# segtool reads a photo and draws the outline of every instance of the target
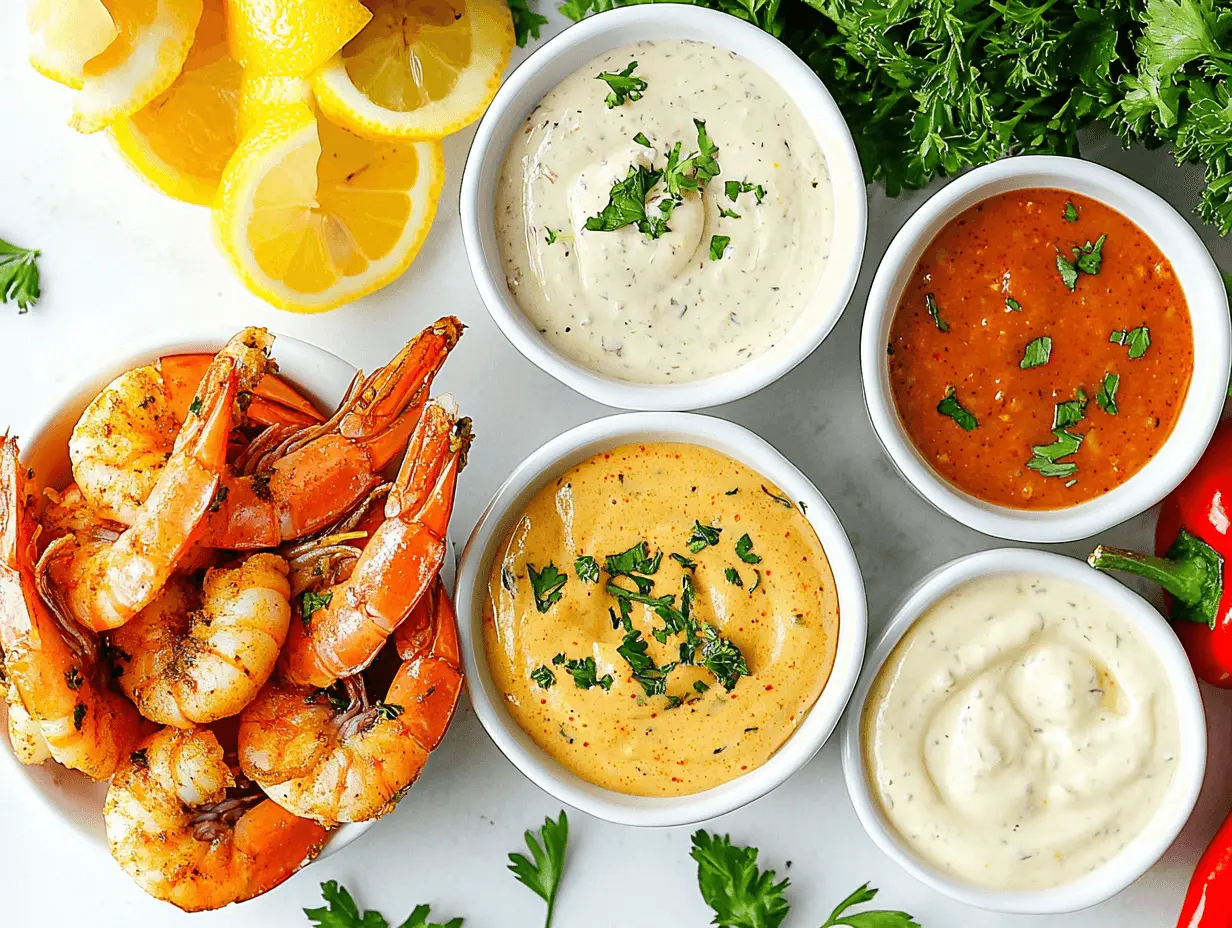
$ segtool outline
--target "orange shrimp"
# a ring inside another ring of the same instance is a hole
[[[191,912],[213,909],[252,898],[277,886],[318,855],[329,833],[316,823],[293,816],[255,790],[238,784],[215,734],[207,729],[183,730],[167,728],[145,740],[126,760],[113,779],[104,806],[104,818],[111,851],[118,864],[146,893]]]
[[[138,737],[139,719],[135,708],[111,684],[109,669],[100,657],[96,637],[61,619],[49,609],[40,593],[35,563],[38,527],[29,506],[30,498],[25,483],[29,475],[19,462],[17,440],[6,436],[0,451],[0,641],[9,688],[8,698],[14,709],[9,721],[20,760],[39,764],[48,755],[64,765],[99,780],[109,778]]]
[[[239,742],[240,768],[286,810],[329,826],[367,820],[389,812],[420,775],[431,752],[439,745],[456,710],[463,684],[455,616],[439,576],[395,634],[402,663],[382,702],[370,705],[361,675],[348,677],[326,690],[282,682],[269,684],[240,717]]]
[[[385,520],[372,534],[347,579],[312,595],[315,608],[306,611],[301,601],[301,622],[293,621],[280,661],[280,673],[293,683],[319,687],[328,686],[341,677],[353,675],[369,665],[393,630],[406,618],[439,573],[445,556],[445,537],[455,497],[458,475],[464,465],[471,440],[470,419],[459,419],[451,396],[429,402],[408,446],[397,479],[388,492],[384,505]]]
[[[271,372],[266,374],[253,388],[246,410],[246,419],[255,425],[266,426],[280,425],[302,427],[324,422],[326,417],[319,412],[313,403],[282,378]],[[179,420],[187,411],[214,357],[204,352],[163,356],[155,365],[160,372],[170,398],[173,412]],[[271,371],[278,369],[271,363]]]
[[[358,375],[340,406],[326,423],[298,429],[274,426],[254,440],[238,463],[240,475],[226,480],[227,491],[217,512],[208,519],[202,542],[216,548],[235,549],[267,548],[314,533],[350,509],[381,481],[381,473],[405,446],[418,421],[432,381],[462,333],[462,323],[452,316],[440,319],[413,338],[391,362],[365,379]]]
[[[176,441],[175,448],[131,526],[113,542],[80,540],[70,535],[58,539],[44,550],[38,569],[49,574],[53,608],[93,630],[100,631],[121,626],[152,601],[192,547],[202,523],[215,501],[226,463],[227,442],[237,390],[236,360],[220,354],[211,366],[209,376]]]

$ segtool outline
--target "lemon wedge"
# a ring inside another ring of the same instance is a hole
[[[326,311],[383,287],[402,273],[415,258],[432,224],[444,179],[444,159],[437,142],[375,142],[364,140],[318,116],[308,105],[292,104],[271,108],[264,121],[244,137],[223,176],[214,213],[216,239],[236,271],[251,291],[279,308],[305,312]]]
[[[104,4],[118,30],[118,34],[104,50],[83,63],[81,89],[69,124],[81,132],[95,132],[136,112],[168,88],[179,75],[191,46],[202,11],[202,0],[105,0]]]
[[[238,118],[241,76],[239,64],[229,55],[223,0],[205,0],[203,12],[182,73],[168,89],[132,116],[113,125],[110,133],[126,161],[153,186],[176,199],[205,206],[211,203],[223,171],[238,143]]]
[[[373,19],[313,77],[313,88],[322,111],[340,125],[369,138],[439,139],[464,127],[480,117],[495,94],[515,42],[510,10],[504,0],[368,0]]]
[[[85,63],[103,52],[119,34],[119,29],[107,8],[100,0],[31,0],[27,9],[27,23],[30,36],[29,59],[32,66],[44,76],[75,89],[82,89]]]
[[[336,54],[371,19],[371,13],[357,0],[227,0],[231,52],[244,69],[264,74],[304,77],[313,72]]]

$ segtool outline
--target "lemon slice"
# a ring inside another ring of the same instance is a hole
[[[306,77],[335,55],[371,19],[371,13],[357,0],[226,0],[232,53],[244,69],[263,74]]]
[[[382,287],[400,275],[415,258],[432,223],[444,178],[444,158],[439,142],[375,142],[364,140],[317,116],[311,108],[303,104],[280,106],[244,138],[223,175],[214,215],[217,240],[238,274],[252,291],[279,308],[307,312],[327,311]]]
[[[312,105],[313,100],[310,83],[303,78],[256,74],[250,71],[245,71],[241,80],[239,118],[241,133],[245,133],[259,126],[279,111],[298,105]]]
[[[206,0],[195,38],[182,72],[170,88],[132,116],[111,126],[112,136],[125,159],[147,181],[166,194],[193,204],[210,205],[223,171],[238,143],[238,120],[241,74],[239,64],[229,55],[223,0]]]
[[[510,11],[505,0],[368,0],[374,18],[312,80],[319,106],[328,117],[350,130],[371,138],[439,139],[464,127],[479,118],[496,93],[515,41]]]
[[[30,35],[29,60],[33,67],[44,76],[75,89],[82,89],[85,63],[103,52],[119,34],[119,29],[107,8],[100,0],[31,0],[27,10],[27,22]]]
[[[180,73],[192,43],[202,11],[202,0],[105,0],[105,5],[118,29],[118,35],[102,52],[84,63],[81,90],[69,125],[83,132],[94,132],[136,112],[168,88]]]

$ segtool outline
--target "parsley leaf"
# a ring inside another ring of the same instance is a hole
[[[925,295],[925,302],[927,310],[937,329],[943,333],[949,332],[950,328],[949,324],[941,318],[938,304],[932,292]]]
[[[641,166],[631,166],[625,179],[615,183],[610,190],[608,203],[599,214],[587,219],[584,228],[590,231],[614,231],[634,223],[648,237],[655,238],[646,207],[646,199],[650,191],[662,176],[662,172]]]
[[[1052,339],[1048,336],[1043,336],[1034,339],[1026,346],[1023,357],[1020,363],[1020,369],[1029,369],[1046,365],[1050,359],[1052,347]]]
[[[537,609],[541,613],[545,613],[563,597],[563,588],[567,581],[567,576],[559,571],[551,561],[542,571],[537,571],[533,565],[528,562],[527,566],[528,574],[532,587]]]
[[[1100,407],[1107,415],[1118,415],[1118,409],[1116,401],[1116,394],[1119,384],[1119,375],[1112,373],[1105,373],[1102,388],[1096,395],[1095,400]]]
[[[550,245],[556,243],[558,239],[558,231],[548,227],[545,227],[545,243]]]
[[[1059,460],[1078,452],[1084,437],[1061,429],[1053,429],[1054,440],[1050,445],[1032,446],[1033,455],[1027,463],[1027,467],[1036,471],[1045,477],[1069,477],[1078,471],[1077,463],[1063,462]]]
[[[1079,274],[1078,268],[1066,259],[1059,252],[1056,256],[1056,265],[1063,284],[1071,291],[1075,290]]]
[[[696,519],[693,531],[688,540],[687,546],[690,552],[697,553],[709,546],[718,545],[721,528],[703,525]]]
[[[677,553],[672,553],[670,557],[686,569],[696,569],[697,563]]]
[[[753,543],[750,535],[746,533],[736,542],[735,548],[735,552],[742,561],[748,564],[757,564],[761,562],[762,558],[756,554],[752,553]]]
[[[605,691],[609,691],[614,681],[611,675],[607,674],[600,679],[597,674],[597,665],[592,655],[582,659],[568,659],[563,662],[566,671],[570,673],[576,686],[583,689],[589,689],[597,685],[602,687]]]
[[[1073,202],[1067,200],[1063,213],[1064,220],[1068,222],[1077,222],[1079,218],[1078,210]]]
[[[551,928],[555,901],[563,873],[568,839],[568,819],[563,809],[557,821],[547,818],[538,836],[529,830],[525,832],[525,841],[533,857],[533,862],[521,853],[509,853],[510,864],[508,868],[518,880],[547,902],[547,914],[544,928]]]
[[[728,583],[743,589],[744,585],[738,571],[732,567],[727,567],[724,571],[724,575]]]
[[[380,913],[368,910],[361,914],[353,898],[347,890],[335,881],[328,881],[321,884],[321,890],[326,906],[313,909],[304,908],[304,913],[315,928],[389,928],[389,923]],[[463,918],[456,918],[444,923],[429,922],[430,909],[429,905],[417,905],[400,928],[462,928]]]
[[[755,195],[756,203],[760,205],[763,201],[766,194],[765,188],[759,184],[753,184],[747,181],[727,180],[724,184],[724,191],[729,200],[735,202],[741,193],[751,192]]]
[[[713,235],[711,239],[709,250],[709,255],[711,260],[718,260],[722,258],[727,247],[731,240],[729,236],[717,235]]]
[[[649,148],[654,148],[643,132],[639,132],[634,136],[633,140],[644,147]]]
[[[1102,262],[1102,249],[1107,237],[1104,233],[1093,244],[1088,241],[1080,248],[1071,249],[1075,257],[1075,263],[1077,270],[1084,274],[1095,275],[1099,273]]]
[[[976,417],[963,407],[957,399],[955,389],[951,386],[937,406],[937,412],[951,418],[965,431],[971,431],[979,425]]]
[[[734,846],[727,835],[720,837],[699,829],[692,837],[691,857],[697,862],[699,890],[705,902],[716,913],[712,924],[726,928],[779,928],[790,910],[785,891],[790,883],[787,879],[774,883],[775,871],[760,871],[757,866],[758,852],[757,848]]]
[[[1011,297],[1007,297],[1005,300],[1006,307],[1008,311],[1022,311],[1022,306],[1018,301]]]
[[[654,575],[659,569],[662,559],[662,551],[651,557],[648,544],[643,540],[623,552],[605,557],[605,568],[611,576],[631,576],[635,573],[650,576]]]
[[[552,670],[545,665],[540,665],[531,672],[530,677],[533,682],[543,689],[551,688],[556,682],[556,677]]]
[[[39,250],[21,248],[0,239],[0,302],[15,302],[18,308],[18,314],[24,314],[40,297],[40,281],[37,260],[41,254]]]
[[[1076,392],[1076,398],[1058,403],[1054,406],[1054,414],[1053,429],[1064,429],[1076,424],[1084,418],[1088,400],[1088,396],[1082,388],[1078,388]]]
[[[301,602],[301,619],[306,623],[315,612],[330,605],[334,593],[330,592],[319,594],[312,590],[306,590],[303,595]]]
[[[577,577],[583,582],[597,582],[600,577],[600,568],[598,562],[594,557],[587,555],[576,557],[574,566]]]
[[[726,208],[720,206],[719,211],[720,217],[725,218],[738,219],[742,218],[740,214]]]
[[[648,654],[648,643],[642,636],[640,630],[633,629],[626,632],[621,645],[616,650],[631,667],[633,677],[642,687],[647,696],[663,695],[666,691],[667,676],[676,665],[670,663],[660,668]]]
[[[836,907],[821,928],[837,928],[837,926],[849,926],[849,928],[922,928],[909,914],[899,911],[876,910],[850,914],[843,914],[851,907],[872,901],[879,891],[865,883],[846,898]]]
[[[1138,359],[1144,356],[1151,343],[1149,329],[1145,324],[1130,330],[1115,330],[1110,335],[1109,342],[1116,344],[1129,347],[1128,355],[1130,359]]]
[[[707,131],[705,122],[695,118],[693,121],[697,131],[697,139],[699,154],[693,157],[696,168],[696,178],[703,186],[711,180],[719,175],[721,169],[716,157],[719,150],[709,137]]]
[[[729,639],[721,637],[713,627],[708,625],[701,628],[700,633],[702,641],[702,663],[729,693],[737,685],[739,678],[750,674],[745,658],[737,646]]]
[[[695,154],[682,160],[681,155],[683,143],[678,141],[667,153],[667,162],[663,174],[664,182],[668,195],[677,200],[681,199],[684,191],[694,191],[698,189],[699,182],[696,176]]]
[[[648,85],[645,80],[632,76],[637,66],[637,61],[631,61],[621,72],[602,72],[597,75],[597,79],[606,82],[612,92],[605,98],[605,105],[610,109],[619,106],[628,101],[635,102],[641,99]]]

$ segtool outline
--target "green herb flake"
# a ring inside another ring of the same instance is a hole
[[[696,568],[697,566],[696,562],[689,559],[678,553],[672,553],[670,556],[672,560],[676,561],[683,568],[691,570]]]
[[[321,890],[326,906],[317,908],[304,908],[303,912],[313,928],[389,928],[389,923],[380,913],[370,910],[361,913],[354,899],[347,890],[331,880],[321,884]],[[462,928],[464,920],[460,917],[444,922],[429,921],[431,910],[430,905],[420,904],[415,907],[400,928]]]
[[[926,293],[925,298],[926,308],[936,327],[941,333],[947,333],[950,329],[949,323],[942,319],[940,315],[940,310],[937,301],[932,293]]]
[[[1052,339],[1048,336],[1042,336],[1034,339],[1027,345],[1019,365],[1021,369],[1029,369],[1045,365],[1050,359],[1052,347]]]
[[[720,206],[719,211],[720,218],[741,219],[741,215],[733,211]]]
[[[794,508],[793,503],[788,499],[771,491],[765,484],[761,484],[761,488],[764,494],[771,498],[771,499],[789,509]]]
[[[643,132],[639,132],[633,137],[633,141],[642,146],[648,148],[654,148]]]
[[[1007,311],[1022,312],[1022,305],[1015,299],[1011,297],[1006,297],[1005,302]]]
[[[631,576],[638,574],[651,577],[658,572],[662,559],[662,552],[651,556],[648,543],[643,540],[622,552],[605,556],[605,568],[611,576]]]
[[[965,431],[971,431],[979,425],[975,416],[963,407],[957,399],[955,389],[952,387],[947,390],[946,394],[937,407],[937,412],[952,419]]]
[[[632,76],[637,67],[637,61],[631,61],[626,68],[619,72],[602,72],[597,75],[597,79],[605,82],[611,90],[604,102],[609,109],[622,105],[627,101],[635,102],[641,99],[648,85],[645,80]]]
[[[713,235],[710,242],[709,255],[711,260],[718,260],[722,258],[731,240],[729,236],[717,235]]]
[[[1056,256],[1056,264],[1061,280],[1065,287],[1071,291],[1075,290],[1079,275],[1078,267],[1070,262],[1062,255],[1059,252]]]
[[[666,225],[659,226],[659,219],[653,224],[647,212],[646,198],[652,188],[662,177],[662,172],[641,166],[631,166],[626,177],[613,185],[609,192],[609,201],[600,214],[587,218],[584,228],[589,231],[613,231],[635,224],[641,232],[652,239],[660,237],[667,230]]]
[[[537,835],[529,830],[525,832],[525,842],[531,854],[531,859],[520,853],[509,853],[509,868],[517,880],[545,901],[547,905],[545,928],[550,928],[554,911],[554,905],[564,871],[568,837],[568,822],[566,814],[562,809],[558,820],[547,818]],[[366,924],[358,928],[370,928]]]
[[[1033,446],[1032,450],[1033,454],[1027,463],[1027,467],[1036,471],[1045,477],[1062,477],[1067,478],[1073,476],[1078,470],[1077,464],[1059,460],[1077,453],[1082,443],[1084,437],[1061,429],[1055,429],[1052,433],[1055,441],[1048,445]]]
[[[567,576],[559,571],[553,563],[549,563],[542,571],[537,571],[533,564],[527,563],[528,574],[532,587],[537,609],[540,613],[545,613],[563,597],[563,588],[567,581]]]
[[[1144,356],[1151,343],[1149,328],[1143,325],[1129,331],[1127,335],[1128,355],[1129,359],[1138,359]]]
[[[724,193],[730,201],[735,202],[742,193],[750,192],[754,194],[757,205],[762,203],[766,192],[763,186],[759,184],[754,184],[744,181],[727,180],[724,184]]]
[[[708,546],[717,546],[722,529],[703,525],[695,519],[695,524],[687,543],[688,550],[696,554]]]
[[[316,611],[329,606],[332,600],[333,592],[328,592],[320,594],[308,589],[303,595],[301,602],[301,618],[306,623]]]
[[[1116,396],[1120,378],[1118,374],[1112,373],[1105,373],[1102,386],[1095,396],[1096,404],[1108,415],[1118,415]]]
[[[693,688],[697,693],[702,694],[706,693],[711,687],[703,681],[699,680],[693,683]]]
[[[533,682],[541,688],[546,689],[550,688],[556,683],[556,679],[555,675],[550,668],[545,665],[540,665],[531,672],[530,677]]]
[[[706,626],[701,629],[702,649],[702,663],[728,692],[734,689],[740,677],[749,675],[749,670],[743,655],[737,646],[728,639],[721,637],[713,627]]]
[[[570,673],[577,687],[583,689],[589,689],[595,686],[601,686],[605,691],[609,691],[614,681],[610,674],[598,678],[596,661],[592,656],[581,659],[569,659],[564,662],[564,669]]]
[[[0,302],[14,302],[17,306],[19,314],[25,314],[40,297],[40,280],[37,260],[41,254],[39,250],[22,248],[0,239]]]
[[[750,535],[746,533],[735,543],[735,552],[740,559],[745,563],[750,564],[759,564],[763,558],[752,552],[753,544]]]
[[[576,557],[574,565],[576,574],[579,580],[592,583],[597,582],[600,578],[600,567],[597,560],[594,557],[587,555]]]
[[[558,239],[558,231],[545,226],[545,243],[550,245],[556,243]]]
[[[1102,248],[1107,238],[1106,234],[1099,236],[1095,243],[1087,242],[1080,248],[1076,247],[1071,250],[1075,257],[1075,266],[1079,272],[1090,275],[1097,275],[1100,271],[1102,260]]]
[[[1072,201],[1067,201],[1063,213],[1064,220],[1068,222],[1077,222],[1079,218],[1078,210]]]
[[[721,169],[716,157],[719,150],[709,137],[707,131],[705,122],[695,118],[693,121],[697,132],[697,141],[699,154],[694,157],[696,168],[696,179],[703,185],[719,175]]]
[[[203,402],[200,396],[195,396],[190,405],[189,409],[189,413],[193,415],[200,416],[203,409]]]
[[[1084,418],[1088,401],[1088,396],[1082,388],[1078,388],[1075,399],[1064,401],[1056,404],[1054,408],[1053,429],[1065,429],[1080,422]]]
[[[736,569],[732,567],[727,567],[724,571],[724,575],[728,583],[742,589],[744,586],[742,579]]]

